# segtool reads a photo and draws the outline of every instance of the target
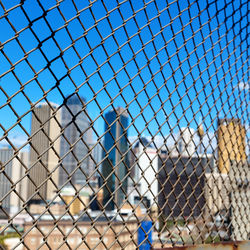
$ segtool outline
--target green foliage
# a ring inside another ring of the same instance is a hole
[[[179,226],[183,227],[188,222],[183,219],[175,219],[177,220],[170,219],[166,219],[164,215],[161,215],[159,219],[160,223],[160,229],[164,228],[164,232],[167,229],[173,228],[174,227]]]
[[[0,235],[0,249],[7,249],[6,245],[4,243],[5,239],[10,238],[20,238],[20,235],[18,233],[14,232],[13,233],[9,233],[4,235]]]
[[[217,243],[220,242],[220,237],[218,235],[214,237],[212,237],[211,235],[207,237],[205,241],[205,244]]]

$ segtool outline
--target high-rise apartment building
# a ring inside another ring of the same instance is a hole
[[[128,152],[128,140],[127,135],[128,117],[127,112],[122,108],[120,107],[115,110],[109,111],[105,116],[105,128],[104,145],[103,158],[105,159],[102,165],[102,174],[105,182],[103,196],[104,205],[107,210],[111,210],[115,208],[114,203],[119,207],[121,206],[126,194],[127,190],[127,179],[126,175],[128,171],[129,165]]]
[[[83,105],[85,101],[84,98],[79,99],[78,95],[73,95],[67,99],[62,109],[62,116],[61,125],[64,130],[62,138],[61,137],[60,154],[62,159],[62,166],[60,167],[59,178],[59,184],[64,185],[69,179],[73,185],[78,184],[83,184],[86,182],[86,178],[92,177],[94,166],[93,162],[88,154],[88,150],[92,142],[92,130],[90,126],[90,122],[87,115],[86,110]],[[66,185],[71,184],[67,183]]]
[[[218,129],[217,133],[218,141],[218,168],[221,173],[228,173],[230,170],[231,161],[235,161],[242,164],[246,159],[246,140],[245,142],[246,135],[246,131],[244,127],[239,119],[218,119]]]
[[[31,180],[29,180],[28,187],[28,194],[27,198],[32,200],[45,199],[52,199],[54,196],[58,185],[58,181],[59,175],[57,165],[60,159],[60,114],[59,110],[55,113],[57,105],[50,103],[50,106],[46,103],[40,103],[33,109],[31,127],[31,137],[30,158],[30,171],[29,175]]]

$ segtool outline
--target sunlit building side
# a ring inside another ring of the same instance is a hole
[[[221,173],[228,173],[230,170],[230,162],[233,161],[240,163],[244,162],[246,159],[246,140],[245,142],[246,134],[246,130],[239,119],[218,119],[218,129],[217,133],[218,139],[218,168]]]
[[[145,206],[151,207],[157,203],[158,187],[158,182],[156,177],[158,172],[158,158],[157,151],[151,143],[149,143],[145,137],[142,137],[136,144],[130,156],[131,162],[132,173],[131,178],[133,178],[133,182],[129,180],[130,186],[129,184],[131,194],[129,196],[129,200],[131,204],[140,203],[145,204]],[[133,187],[136,186],[136,189]]]
[[[10,211],[12,214],[16,213],[21,209],[23,204],[25,204],[27,197],[28,181],[28,177],[26,173],[26,169],[28,168],[29,164],[29,154],[28,150],[23,152],[19,152],[18,157],[15,157],[12,162],[12,180],[16,185],[16,189],[17,193],[15,192],[11,192],[10,203]]]
[[[54,112],[58,106],[56,104],[40,103],[33,109],[32,116],[31,128],[30,157],[30,165],[29,174],[30,178],[28,184],[28,193],[27,197],[29,200],[52,199],[57,189],[58,183],[59,173],[57,166],[60,159],[59,151],[60,151],[60,115],[59,109],[55,114]]]

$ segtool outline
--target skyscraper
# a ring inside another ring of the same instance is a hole
[[[128,171],[129,166],[128,153],[127,154],[128,146],[127,132],[128,120],[128,116],[126,112],[123,108],[120,107],[115,110],[109,111],[105,116],[105,128],[104,145],[103,158],[105,159],[102,166],[102,174],[104,178],[104,195],[103,200],[107,210],[111,210],[115,208],[114,203],[119,207],[121,206],[126,194],[127,190],[127,177],[125,177]]]
[[[63,107],[62,108],[62,117],[61,124],[64,131],[61,139],[60,154],[63,159],[59,174],[59,184],[62,185],[70,178],[72,185],[79,184],[84,184],[86,180],[93,172],[94,165],[92,160],[90,156],[88,156],[88,148],[91,144],[92,140],[92,130],[90,127],[90,123],[86,111],[83,106],[85,101],[83,97],[79,98],[76,94],[67,98]]]
[[[32,116],[31,129],[31,137],[30,162],[30,170],[29,174],[30,178],[28,185],[28,199],[31,198],[32,200],[47,199],[52,199],[57,188],[58,182],[58,168],[55,170],[53,170],[57,165],[59,161],[60,139],[59,135],[60,133],[60,114],[59,110],[55,113],[53,113],[58,105],[55,104],[39,103],[33,110]],[[39,193],[35,195],[34,194],[37,188],[39,189]]]

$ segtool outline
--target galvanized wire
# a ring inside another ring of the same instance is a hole
[[[1,117],[0,130],[1,141],[0,156],[0,210],[1,222],[0,235],[12,233],[18,240],[15,247],[22,247],[26,249],[129,249],[160,248],[171,246],[201,244],[231,240],[249,240],[250,231],[249,148],[249,2],[244,0],[238,1],[210,1],[188,0],[160,1],[156,0],[92,1],[66,0],[44,2],[40,1],[0,1],[0,23],[2,31],[0,35],[0,113]],[[53,210],[57,205],[59,210]]]

